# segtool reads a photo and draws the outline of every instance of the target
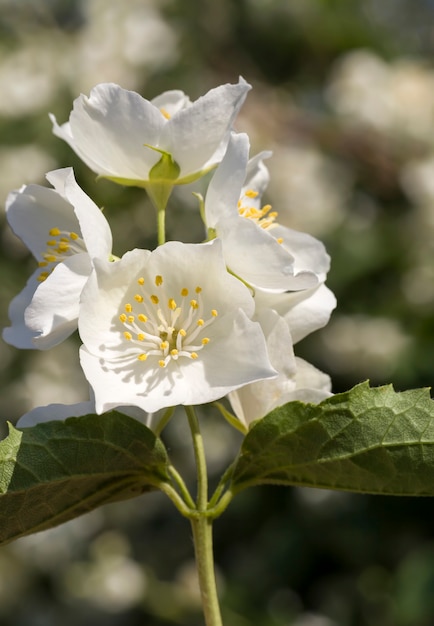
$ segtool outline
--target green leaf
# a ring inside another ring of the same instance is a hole
[[[263,484],[298,485],[376,494],[427,496],[434,495],[434,402],[430,397],[428,389],[419,389],[397,393],[390,385],[371,389],[368,383],[363,383],[344,393],[338,394],[316,405],[291,402],[275,410],[254,425],[245,438],[232,477],[232,489],[234,493],[253,485]]]
[[[44,423],[19,431],[10,424],[10,433],[0,444],[0,545],[22,536],[58,525],[106,503],[131,498],[158,487],[169,480],[167,472],[168,459],[164,445],[148,428],[139,422],[118,412],[113,412],[102,415],[89,415]]]

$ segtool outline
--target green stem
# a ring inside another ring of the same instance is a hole
[[[164,428],[170,420],[175,410],[175,407],[169,407],[165,412],[157,425],[154,429],[155,435],[159,436]]]
[[[196,560],[202,603],[206,626],[223,626],[221,615],[216,584],[214,565],[212,539],[212,520],[202,516],[196,519],[191,519]]]
[[[195,510],[195,504],[192,498],[184,481],[181,476],[173,465],[169,465],[168,471],[173,480],[176,484],[185,503],[191,510]]]
[[[194,509],[191,509],[184,501],[177,492],[170,484],[165,482],[162,482],[156,485],[172,502],[184,517],[191,519],[192,515],[194,515]]]
[[[204,447],[197,416],[193,407],[187,406],[185,408],[193,440],[193,445],[197,470],[197,497],[196,501],[197,515],[190,518],[192,528],[197,569],[203,609],[206,626],[222,626],[222,621],[216,585],[212,540],[212,519],[208,517],[208,482],[206,462]]]
[[[202,436],[200,430],[199,423],[194,408],[190,406],[186,406],[185,409],[188,419],[190,428],[192,435],[194,452],[196,461],[197,473],[197,510],[200,512],[206,512],[208,501],[208,481],[205,454]]]
[[[234,415],[226,409],[222,403],[218,402],[213,402],[214,405],[220,412],[229,424],[235,428],[245,436],[249,430],[237,419],[235,415]]]
[[[217,504],[228,482],[231,478],[236,464],[237,464],[238,458],[236,458],[230,466],[226,469],[217,486],[209,502],[208,510],[213,509]]]
[[[218,501],[215,506],[209,508],[208,515],[210,519],[215,519],[221,515],[225,510],[228,506],[233,498],[234,495],[231,490],[227,490]]]
[[[158,208],[157,213],[157,217],[158,239],[158,245],[161,245],[165,243],[165,208],[161,209],[162,208]]]

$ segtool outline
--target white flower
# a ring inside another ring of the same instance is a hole
[[[79,320],[79,331],[84,344],[81,349],[81,364],[95,395],[96,411],[100,413],[121,405],[137,406],[149,412],[181,404],[193,405],[210,402],[247,383],[276,376],[267,356],[265,339],[259,324],[250,320],[254,312],[254,303],[248,289],[226,271],[219,239],[207,244],[186,244],[171,241],[153,251],[133,250],[115,264],[95,261],[95,269],[83,291]]]
[[[61,342],[77,328],[80,293],[92,269],[92,258],[110,259],[111,255],[112,239],[110,228],[101,211],[77,184],[71,167],[49,172],[46,177],[55,189],[34,185],[24,186],[19,190],[9,194],[6,205],[7,220],[15,234],[24,242],[38,262],[38,267],[21,293],[12,300],[8,311],[12,324],[2,332],[5,341],[19,348],[36,348],[45,350]]]
[[[279,373],[275,379],[255,382],[229,393],[228,397],[235,414],[247,430],[253,421],[263,417],[276,408],[288,402],[295,400],[306,402],[317,403],[331,395],[331,382],[329,376],[321,372],[305,361],[293,355],[292,340],[286,321],[273,310],[263,311],[259,316],[264,333],[266,337],[268,353],[272,364]]]
[[[271,153],[261,153],[248,163],[249,142],[247,135],[232,133],[225,156],[216,171],[209,185],[204,205],[206,226],[222,240],[225,260],[229,269],[235,274],[251,285],[272,292],[295,291],[314,287],[324,280],[329,267],[329,258],[322,243],[311,236],[279,225],[276,221],[277,213],[272,211],[270,205],[261,206],[261,196],[268,183],[268,171],[262,161]]]
[[[268,354],[272,365],[279,375],[272,380],[259,381],[248,385],[232,392],[228,396],[236,416],[246,428],[255,420],[263,417],[275,408],[293,400],[300,400],[306,402],[319,402],[331,395],[331,384],[329,376],[321,372],[305,361],[294,356],[293,345],[312,332],[326,325],[336,304],[334,294],[322,283],[316,288],[291,293],[275,294],[259,290],[255,294],[255,312],[254,319],[259,322],[266,338]]]
[[[297,343],[311,333],[323,327],[328,323],[330,316],[336,305],[336,298],[329,288],[321,284],[315,288],[294,292],[276,294],[256,289],[255,294],[255,319],[259,319],[262,314],[270,309],[276,311],[285,321],[289,329],[293,344]]]
[[[241,78],[236,85],[226,84],[213,89],[193,103],[181,90],[167,91],[150,102],[136,93],[123,89],[116,84],[108,83],[98,84],[91,92],[90,97],[82,95],[76,99],[68,122],[59,127],[53,115],[53,133],[65,140],[84,162],[99,175],[125,185],[145,186],[157,207],[165,206],[173,185],[187,183],[197,179],[221,160],[228,141],[231,125],[243,102],[250,86]]]
[[[90,400],[68,405],[58,403],[37,407],[29,411],[19,418],[16,424],[16,428],[24,428],[51,421],[62,421],[70,417],[79,417],[95,413],[95,404],[94,400]],[[117,407],[120,412],[136,419],[152,429],[158,423],[154,416],[147,414],[136,407]]]

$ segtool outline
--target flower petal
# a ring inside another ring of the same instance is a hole
[[[254,420],[264,416],[279,404],[282,396],[295,387],[296,363],[292,347],[292,338],[285,320],[273,310],[269,309],[260,312],[258,318],[266,339],[267,349],[271,364],[278,374],[273,380],[263,380],[249,384],[229,394],[229,399],[235,413],[242,423],[247,426]]]
[[[31,427],[41,423],[52,421],[64,420],[70,417],[78,417],[95,413],[95,404],[94,399],[70,405],[61,404],[57,403],[34,408],[19,418],[15,427],[22,428]],[[151,428],[152,416],[148,416],[147,414],[136,407],[117,407],[120,412],[146,424]]]
[[[161,141],[161,146],[170,153],[181,168],[181,179],[201,170],[207,170],[221,160],[227,145],[232,124],[247,95],[250,85],[241,78],[237,84],[225,84],[211,90],[188,107],[177,112],[169,122],[162,130]]]
[[[218,222],[217,227],[218,236],[222,238],[225,260],[230,270],[252,286],[273,292],[294,291],[311,288],[318,284],[318,277],[314,272],[308,271],[295,272],[295,258],[278,243],[276,239],[263,229],[250,220],[241,217],[235,219]]]
[[[90,257],[109,258],[112,250],[112,235],[109,225],[102,212],[83,190],[79,186],[76,182],[72,168],[64,168],[47,174],[47,180],[53,185],[54,189],[68,201],[72,206],[80,227],[83,239]]]
[[[24,316],[26,308],[28,307],[33,297],[36,290],[40,285],[38,278],[40,272],[38,269],[29,279],[24,289],[16,296],[10,302],[8,314],[11,321],[11,326],[3,329],[2,336],[5,342],[20,349],[34,349],[35,347],[33,340],[35,336],[35,332],[26,325]]]
[[[61,126],[57,124],[55,117],[51,116],[54,134],[65,140],[78,155],[93,171],[103,176],[140,180],[147,179],[149,170],[161,157],[158,153],[147,148],[145,144],[159,146],[160,133],[167,121],[157,107],[134,92],[126,90],[112,83],[102,83],[92,89],[89,97],[82,95],[75,99],[69,122]]]
[[[93,401],[87,401],[70,405],[59,404],[57,403],[34,408],[22,416],[20,418],[16,424],[17,428],[23,428],[32,427],[38,424],[56,420],[63,420],[72,417],[77,417],[89,414],[95,412],[95,406]]]
[[[234,218],[238,216],[237,204],[240,197],[241,189],[241,185],[245,178],[249,151],[249,140],[247,135],[243,133],[238,134],[232,133],[225,156],[214,174],[208,187],[205,202],[205,211],[206,223],[208,228],[216,228],[218,222],[225,219]]]
[[[24,243],[29,249],[37,260],[40,260],[41,256],[47,249],[47,241],[50,229],[56,227],[69,232],[78,230],[78,222],[71,205],[54,190],[37,185],[27,185],[16,191],[9,193],[6,204],[6,213],[8,222],[14,232]]]
[[[322,284],[315,288],[294,293],[276,294],[271,294],[257,289],[255,295],[256,309],[257,313],[265,309],[272,308],[278,312],[285,320],[289,327],[294,344],[313,332],[323,327],[328,323],[330,316],[336,305],[336,298],[329,288]]]
[[[169,90],[152,99],[151,103],[169,120],[174,114],[190,105],[191,103],[190,99],[182,90]]]
[[[78,254],[69,258],[64,262],[57,265],[45,281],[40,284],[35,293],[31,302],[25,312],[25,322],[29,329],[34,332],[33,347],[44,350],[48,349],[60,343],[76,330],[79,307],[79,300],[81,292],[91,271],[90,257],[86,254]]]
[[[83,345],[80,350],[80,362],[86,377],[93,388],[96,400],[96,413],[102,413],[123,405],[131,405],[139,407],[146,412],[153,413],[163,408],[179,405],[194,405],[212,402],[248,382],[274,377],[276,373],[269,363],[264,338],[259,325],[251,322],[243,312],[239,311],[236,316],[221,324],[225,331],[220,338],[217,347],[209,351],[205,358],[196,361],[192,360],[185,365],[171,364],[166,368],[147,368],[138,360],[133,361],[127,372],[120,361],[117,368],[101,365],[101,357],[90,353]],[[213,338],[213,342],[217,343],[217,338]]]
[[[330,266],[330,258],[326,251],[324,244],[317,239],[306,233],[287,228],[279,224],[268,229],[269,234],[282,243],[279,244],[294,257],[295,263],[294,269],[297,274],[301,272],[311,272],[315,273],[320,281],[324,281],[329,270]]]

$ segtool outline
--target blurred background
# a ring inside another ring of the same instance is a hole
[[[213,87],[243,77],[253,85],[237,122],[237,130],[249,132],[254,152],[270,148],[275,156],[267,161],[272,176],[267,198],[286,226],[309,232],[325,242],[333,260],[328,282],[339,302],[330,324],[297,346],[297,353],[331,375],[335,393],[368,378],[375,384],[393,383],[397,390],[432,385],[434,378],[434,8],[433,0],[123,0],[0,0],[0,207],[11,190],[27,183],[44,183],[47,170],[73,165],[79,185],[106,211],[114,233],[116,255],[136,246],[155,247],[154,213],[142,191],[99,180],[75,156],[65,143],[53,137],[47,112],[53,112],[60,123],[67,120],[73,99],[100,82],[113,81],[150,99],[167,89],[181,89],[195,99]],[[240,495],[215,526],[215,547],[225,624],[232,626],[431,626],[434,622],[434,501],[427,499],[369,497],[314,489],[255,488]],[[4,626],[198,626],[203,623],[198,602],[189,525],[159,493],[108,506],[58,528],[23,539],[0,549],[0,624]],[[5,420],[14,420],[31,408],[53,402],[73,403],[87,397],[87,386],[77,364],[77,336],[50,352],[20,352],[0,342],[1,436],[6,434]],[[7,303],[23,286],[36,264],[5,224],[4,209],[0,208],[0,314],[2,326],[8,325]],[[240,438],[215,415],[202,415],[212,475],[217,478],[237,452]],[[168,218],[168,238],[199,242],[203,235],[190,187],[176,190]],[[191,450],[181,413],[173,419],[165,437],[176,460],[187,474],[192,474]]]

